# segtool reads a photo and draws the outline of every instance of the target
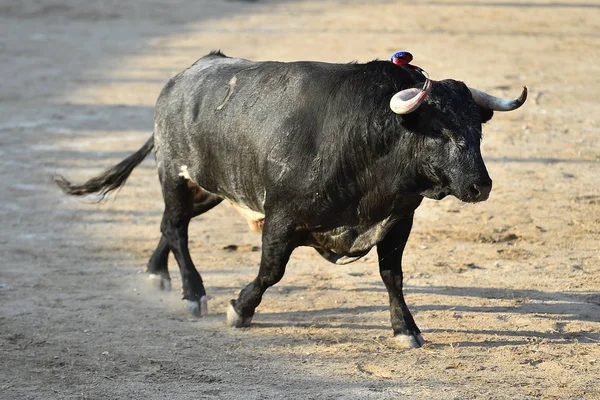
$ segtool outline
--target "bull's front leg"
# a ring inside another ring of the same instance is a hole
[[[402,255],[412,227],[413,215],[408,218],[399,221],[379,244],[377,245],[380,273],[389,295],[390,302],[391,322],[394,335],[402,344],[408,348],[416,348],[420,347],[424,344],[424,340],[405,302],[403,294],[403,290]]]
[[[231,300],[227,313],[227,324],[237,328],[249,326],[256,309],[260,303],[263,295],[266,290],[280,281],[284,274],[286,265],[295,246],[295,226],[285,219],[267,215],[264,222],[262,237],[262,252],[259,272],[256,278],[240,292],[237,300]]]

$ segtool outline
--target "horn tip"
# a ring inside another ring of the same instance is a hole
[[[528,90],[527,86],[523,86],[523,88],[522,92],[515,102],[516,107],[514,108],[518,108],[524,104],[527,98],[528,94]]]
[[[527,98],[528,93],[528,89],[527,86],[523,86],[523,90],[520,96],[519,95],[519,99],[523,104]]]

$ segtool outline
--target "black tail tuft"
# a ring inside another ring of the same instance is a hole
[[[127,179],[135,167],[139,165],[151,151],[154,145],[154,136],[152,135],[148,141],[136,152],[122,161],[118,164],[108,169],[101,174],[80,185],[73,184],[60,175],[54,175],[53,180],[65,194],[76,196],[83,196],[98,192],[103,198],[109,193],[124,185]]]

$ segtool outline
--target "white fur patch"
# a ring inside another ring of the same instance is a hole
[[[192,180],[189,173],[188,168],[186,165],[184,165],[180,167],[180,171],[181,171],[178,175],[188,180]]]

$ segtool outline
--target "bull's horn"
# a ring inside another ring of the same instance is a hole
[[[393,112],[400,115],[411,113],[419,107],[429,93],[431,86],[431,79],[426,79],[423,89],[412,88],[403,90],[395,94],[390,101],[390,107]]]
[[[499,111],[511,111],[516,109],[523,105],[526,100],[527,96],[527,88],[525,85],[521,94],[517,99],[509,100],[498,98],[477,89],[472,88],[468,87],[475,101],[478,105],[492,110]]]

